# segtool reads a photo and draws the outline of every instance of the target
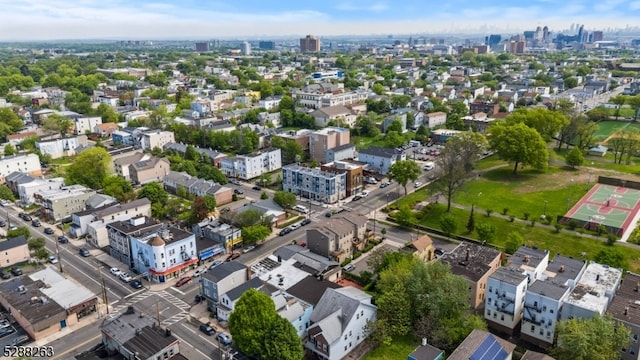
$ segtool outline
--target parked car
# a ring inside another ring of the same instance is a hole
[[[226,346],[227,346],[231,345],[232,341],[229,335],[226,334],[221,332],[222,333],[218,333],[217,338],[220,342],[222,344]]]
[[[252,189],[258,191],[262,190],[262,188],[260,186],[256,185],[252,187]]]
[[[283,229],[279,232],[279,236],[283,236],[291,232],[292,230],[288,227]]]
[[[380,188],[385,188],[389,186],[390,184],[388,182],[384,182],[380,184]]]
[[[309,219],[305,219],[301,221],[300,224],[300,225],[304,226],[307,225],[311,223],[311,220]]]
[[[240,181],[236,179],[231,179],[230,178],[229,183],[236,185],[241,185]]]
[[[423,183],[419,181],[417,181],[414,183],[414,187],[417,188],[423,185]]]
[[[291,224],[289,227],[292,231],[296,230],[301,227],[301,224],[299,223],[293,223],[295,224]]]
[[[208,324],[202,324],[199,326],[199,330],[205,334],[209,336],[211,336],[215,334],[215,330]]]
[[[26,214],[24,214],[23,220],[28,221],[32,221],[32,217],[30,215]]]
[[[306,247],[307,246],[306,242],[301,242],[297,244],[302,247]]]
[[[15,276],[19,276],[23,274],[23,272],[20,268],[14,267],[13,269],[12,267],[11,274]]]
[[[11,277],[10,274],[2,270],[0,270],[0,278],[5,279],[9,279]]]
[[[35,227],[40,227],[41,225],[40,221],[37,219],[33,219],[31,222],[32,226]]]
[[[51,228],[48,227],[44,229],[44,233],[50,235],[54,234],[54,230]]]
[[[253,246],[249,246],[243,249],[243,253],[247,253],[255,249],[255,246],[251,245]]]
[[[90,251],[86,248],[83,248],[79,249],[79,254],[84,257],[89,257],[91,255]]]
[[[0,227],[5,227],[6,225],[6,223],[4,221],[0,220]]]
[[[51,256],[49,257],[49,261],[51,264],[55,264],[59,262],[59,261],[56,256]]]
[[[242,195],[240,194],[244,194],[244,191],[240,189],[234,189],[234,193],[237,194]]]
[[[357,201],[363,198],[361,195],[357,195],[353,197],[352,201]]]
[[[192,281],[192,277],[191,276],[187,276],[182,278],[177,281],[175,286],[178,287],[184,286]]]
[[[369,193],[366,191],[362,191],[360,194],[360,196],[365,197],[367,197]]]
[[[111,269],[110,267],[110,272],[115,276],[119,276],[122,272],[119,268],[113,267]]]
[[[205,272],[206,274],[207,269],[205,268],[203,269],[199,269],[195,271],[193,276],[196,277],[198,277],[204,274]]]
[[[220,213],[225,213],[230,211],[232,210],[228,207],[224,207],[220,209]]]
[[[11,230],[13,230],[17,229],[17,226],[13,224],[11,224],[8,229]]]
[[[59,235],[57,239],[59,243],[64,244],[68,243],[68,238],[65,237],[67,236],[62,235],[60,237]]]
[[[214,261],[209,267],[210,270],[213,269],[218,266],[224,263],[222,262],[224,261],[218,260]]]
[[[121,273],[119,276],[120,279],[125,282],[129,282],[133,279],[129,273],[127,272],[123,272],[125,273]]]
[[[136,279],[129,282],[129,285],[135,289],[141,289],[143,286],[141,282],[141,281]]]
[[[344,266],[343,269],[348,272],[355,270],[355,266],[352,264],[348,264]]]
[[[235,252],[233,253],[232,253],[228,256],[226,260],[227,262],[237,259],[242,254]]]

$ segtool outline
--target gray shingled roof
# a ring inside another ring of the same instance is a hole
[[[341,335],[345,328],[357,311],[361,303],[370,303],[371,299],[371,295],[353,287],[345,287],[336,289],[327,288],[323,295],[315,307],[310,319],[313,323],[318,323],[326,319],[327,328],[322,326],[323,333],[327,339],[331,338],[335,339]],[[336,313],[341,327],[335,327]]]
[[[246,270],[248,268],[244,265],[236,261],[229,261],[231,262],[226,262],[205,273],[203,276],[209,280],[216,283],[221,280],[227,277],[233,273],[240,270]]]

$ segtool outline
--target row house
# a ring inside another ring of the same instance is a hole
[[[618,288],[622,277],[622,270],[605,265],[592,262],[588,264],[584,273],[580,278],[572,292],[570,293],[561,310],[560,316],[560,320],[564,320],[572,318],[583,318],[587,319],[597,315],[604,315]]]
[[[320,169],[303,167],[296,164],[291,164],[283,167],[282,184],[283,190],[289,192],[308,198],[308,199],[330,204],[335,203],[346,197],[346,173],[337,173],[325,172]]]
[[[79,136],[68,137],[50,140],[38,141],[35,144],[36,148],[44,155],[49,155],[52,159],[56,159],[64,157],[75,156],[80,149],[86,149],[88,142],[86,135],[77,135]]]
[[[225,175],[242,179],[247,180],[255,178],[267,173],[278,170],[282,168],[282,164],[281,149],[265,149],[255,154],[245,155],[240,155],[233,157],[228,157],[221,160],[220,165],[220,169]]]
[[[163,177],[162,181],[165,189],[173,193],[177,193],[178,188],[183,187],[188,194],[190,194],[201,197],[207,195],[216,198],[216,205],[220,206],[228,203],[232,201],[233,191],[231,188],[225,187],[212,181],[193,177],[183,172],[170,171]]]
[[[68,231],[71,237],[78,238],[86,236],[87,242],[97,248],[101,248],[109,245],[106,227],[109,224],[118,221],[125,221],[133,217],[146,216],[151,216],[151,202],[146,198],[142,198],[123,204],[111,204],[95,209],[89,209],[72,214],[71,219],[71,225]]]
[[[71,217],[72,214],[86,209],[86,201],[96,194],[95,190],[87,188],[81,185],[64,186],[59,189],[42,190],[34,194],[35,202],[42,206],[43,213],[42,217],[54,222],[58,222]]]
[[[353,254],[362,248],[368,235],[367,228],[367,217],[355,214],[342,212],[339,216],[335,216],[317,225],[306,230],[307,246],[310,251],[316,254],[332,259],[341,264],[344,260],[352,258]]]
[[[318,162],[326,162],[326,151],[343,145],[350,144],[350,131],[348,128],[328,127],[312,132],[309,137],[309,153],[312,160],[316,160]]]

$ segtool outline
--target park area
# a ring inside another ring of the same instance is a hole
[[[607,245],[606,236],[596,237],[598,233],[579,227],[570,232],[568,226],[558,224],[556,220],[562,218],[595,186],[599,176],[625,178],[632,180],[634,176],[605,168],[589,167],[573,169],[563,166],[551,166],[545,173],[530,169],[526,169],[514,175],[510,166],[491,156],[479,164],[478,169],[488,169],[474,180],[466,183],[454,197],[451,212],[456,221],[456,234],[478,239],[476,232],[469,233],[466,228],[471,206],[475,206],[475,225],[477,229],[480,224],[487,224],[495,228],[495,236],[488,242],[494,246],[504,250],[512,233],[518,234],[525,245],[546,249],[552,254],[558,253],[576,258],[611,262],[613,266],[619,266],[631,271],[640,272],[640,248],[629,244]],[[442,230],[441,218],[446,212],[446,205],[441,202],[437,204],[433,203],[416,212],[417,224]],[[419,203],[432,198],[432,189],[428,186],[400,200],[398,206],[408,205],[412,210]],[[491,163],[491,167],[486,167],[483,162]]]
[[[595,141],[604,145],[606,145],[606,141],[611,135],[620,130],[628,128],[634,128],[640,131],[640,124],[623,121],[602,121],[597,124],[598,125],[598,129],[595,134]]]

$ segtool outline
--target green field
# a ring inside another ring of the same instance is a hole
[[[604,140],[612,134],[617,131],[628,127],[632,127],[636,128],[640,131],[640,124],[621,121],[603,121],[598,123],[598,129],[595,135],[596,137],[596,141],[600,142]]]

